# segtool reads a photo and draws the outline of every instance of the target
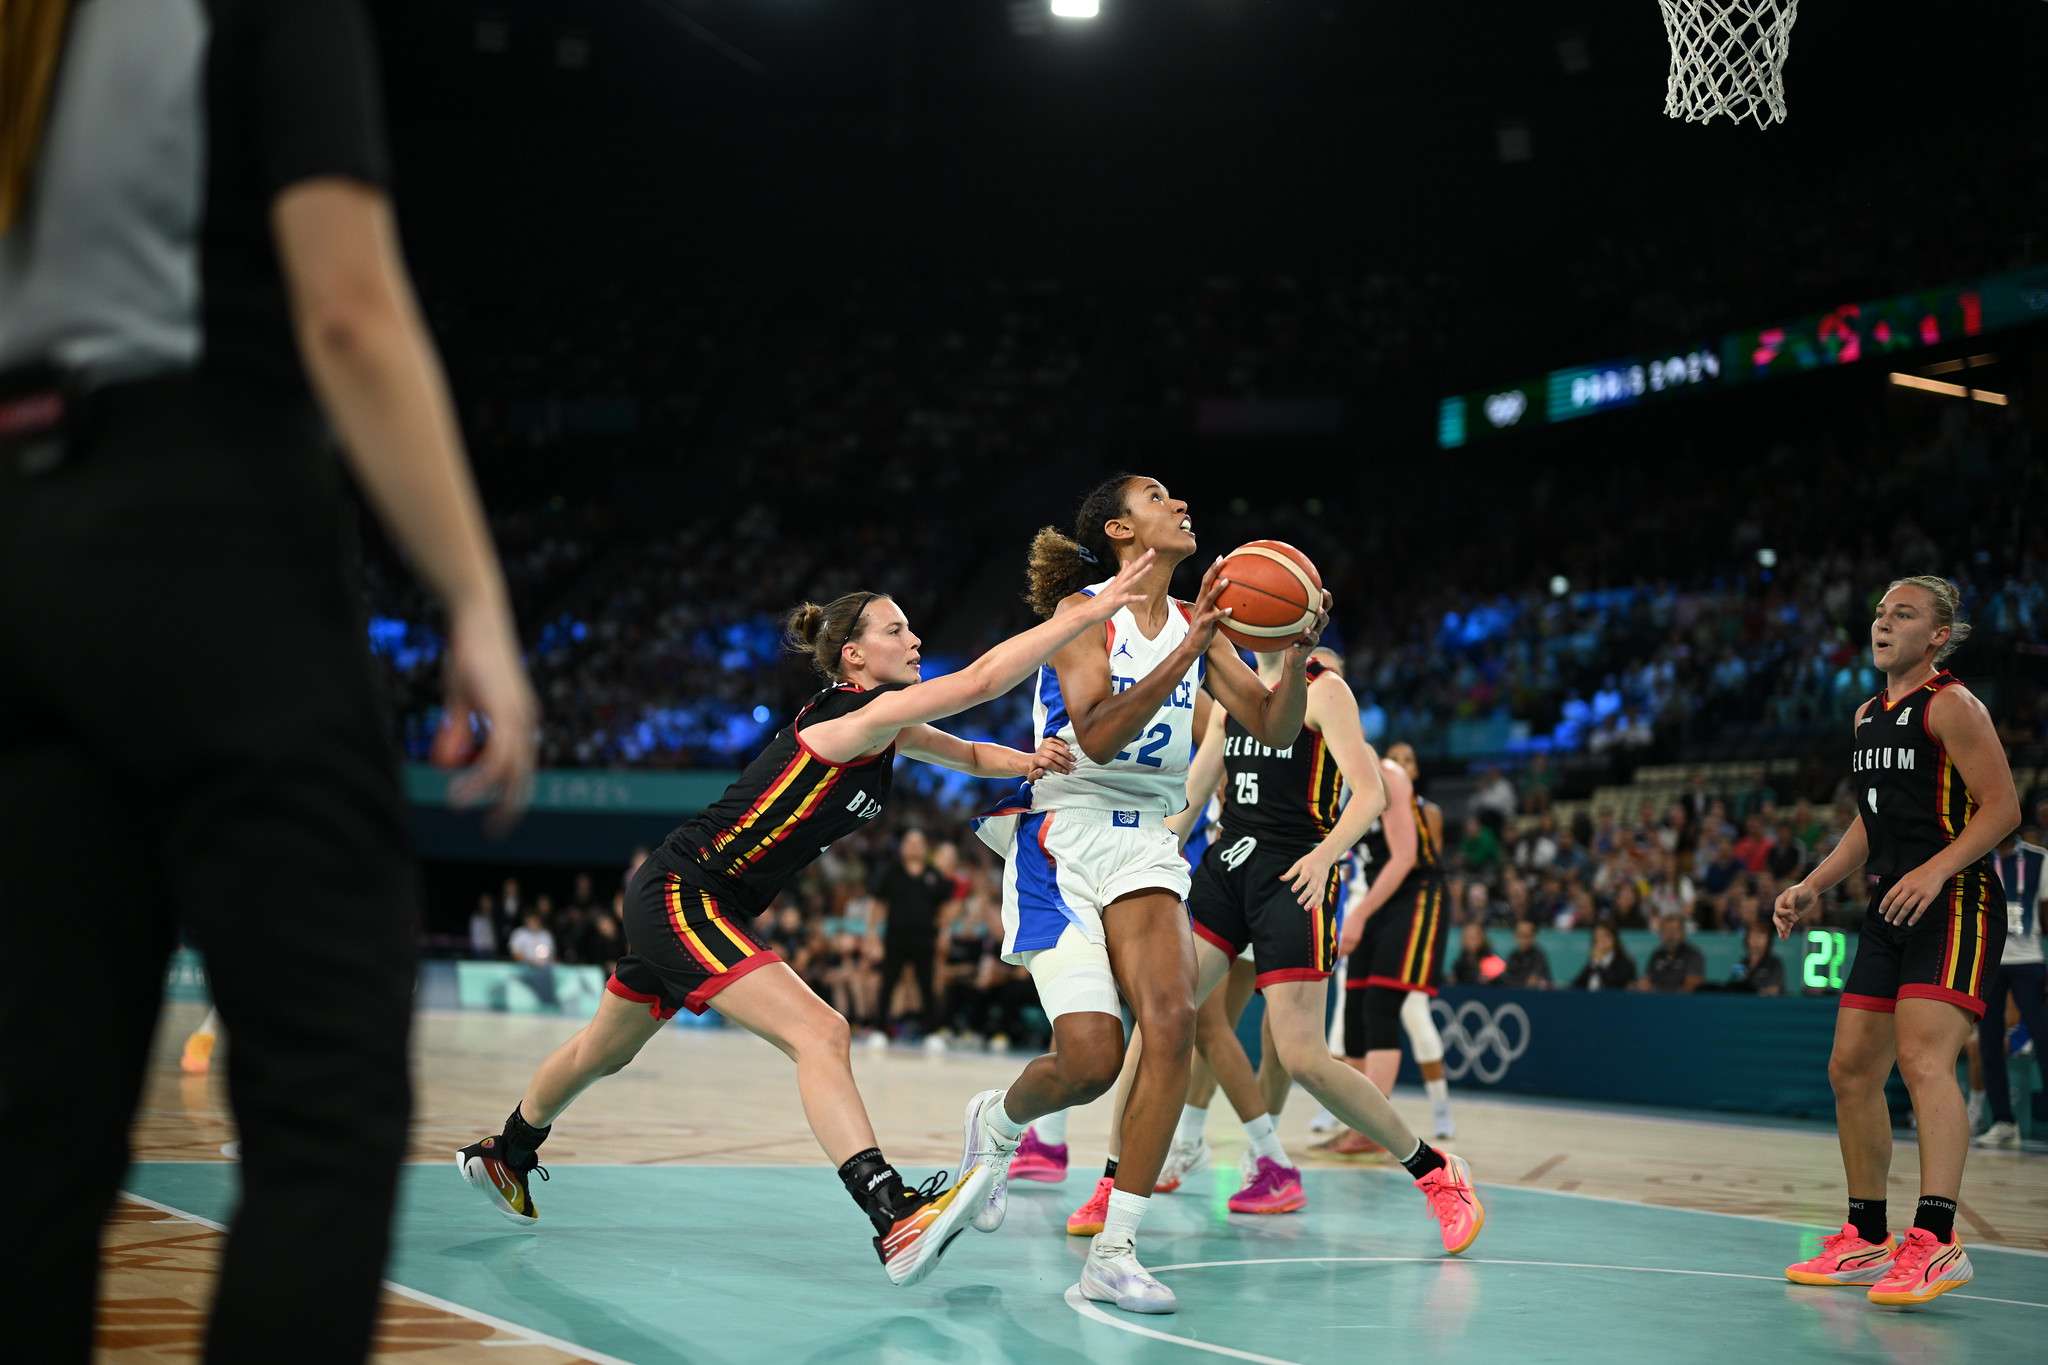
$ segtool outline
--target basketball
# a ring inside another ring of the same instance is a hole
[[[1257,540],[1241,546],[1226,558],[1220,573],[1228,581],[1220,595],[1218,604],[1232,612],[1219,630],[1235,644],[1255,652],[1275,652],[1287,646],[1313,625],[1321,604],[1322,579],[1312,561],[1301,550],[1278,540]]]

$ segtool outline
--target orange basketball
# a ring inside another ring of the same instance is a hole
[[[1299,549],[1278,540],[1258,540],[1241,546],[1227,557],[1220,572],[1229,581],[1220,594],[1219,604],[1232,612],[1220,628],[1230,641],[1255,652],[1275,652],[1287,647],[1313,625],[1321,604],[1322,579],[1311,560]]]

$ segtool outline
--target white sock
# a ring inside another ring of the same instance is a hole
[[[984,1109],[984,1119],[988,1127],[998,1138],[1011,1143],[1018,1142],[1029,1125],[1019,1123],[1010,1118],[1005,1108],[1007,1091]]]
[[[1068,1114],[1067,1109],[1033,1119],[1030,1127],[1040,1143],[1056,1147],[1065,1145]]]
[[[1254,1158],[1267,1158],[1282,1166],[1290,1165],[1282,1144],[1278,1137],[1273,1119],[1270,1115],[1263,1115],[1244,1123],[1244,1130]]]
[[[220,1030],[220,1022],[216,1008],[210,1008],[202,1023],[194,1030],[194,1034],[201,1034],[210,1036],[217,1035]]]
[[[1133,1247],[1138,1230],[1150,1200],[1146,1197],[1113,1189],[1109,1197],[1103,1230],[1097,1237],[1095,1245],[1106,1250],[1119,1250]]]
[[[1425,1080],[1425,1087],[1426,1094],[1433,1104],[1444,1104],[1448,1102],[1448,1089],[1447,1080],[1439,1078],[1434,1080]]]
[[[1193,1145],[1202,1139],[1208,1109],[1189,1105],[1184,1105],[1176,1130],[1174,1141],[1176,1145]]]

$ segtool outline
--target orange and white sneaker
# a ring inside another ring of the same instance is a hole
[[[513,1154],[504,1148],[499,1137],[492,1136],[462,1149],[456,1154],[456,1167],[466,1182],[483,1194],[497,1212],[516,1224],[530,1228],[537,1224],[537,1210],[530,1192],[529,1177],[537,1172],[543,1180],[549,1179],[546,1171],[530,1153],[524,1164],[512,1159]]]
[[[1941,1242],[1930,1232],[1918,1227],[1907,1230],[1886,1273],[1868,1291],[1869,1302],[1880,1305],[1905,1306],[1922,1304],[1970,1282],[1974,1274],[1960,1241]]]
[[[1898,1249],[1898,1240],[1888,1236],[1882,1243],[1868,1241],[1850,1224],[1845,1224],[1840,1231],[1823,1238],[1821,1253],[1817,1257],[1786,1267],[1785,1274],[1788,1281],[1801,1284],[1873,1286],[1888,1273]]]
[[[963,1174],[957,1183],[946,1189],[947,1172],[938,1172],[922,1185],[906,1192],[906,1212],[883,1234],[872,1239],[890,1281],[900,1287],[915,1284],[931,1272],[954,1239],[964,1231],[969,1220],[986,1204],[995,1173],[984,1163]]]
[[[1458,1155],[1445,1153],[1446,1166],[1430,1172],[1415,1182],[1428,1201],[1430,1215],[1439,1223],[1444,1247],[1448,1254],[1457,1255],[1468,1249],[1480,1233],[1484,1222],[1483,1208],[1476,1196],[1468,1163]]]
[[[1109,1197],[1114,1187],[1114,1178],[1105,1175],[1099,1178],[1091,1197],[1067,1218],[1066,1229],[1069,1235],[1092,1237],[1102,1232],[1105,1223]]]
[[[192,1075],[206,1075],[210,1069],[210,1060],[216,1044],[216,1037],[212,1032],[195,1031],[186,1040],[180,1062],[182,1072]]]

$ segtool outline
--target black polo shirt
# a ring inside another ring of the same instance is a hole
[[[270,209],[280,191],[303,180],[336,175],[382,187],[389,174],[371,32],[359,0],[74,0],[24,215],[0,241],[0,370],[44,360],[65,365],[93,386],[205,368],[305,392],[272,232]]]

